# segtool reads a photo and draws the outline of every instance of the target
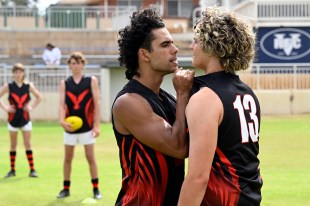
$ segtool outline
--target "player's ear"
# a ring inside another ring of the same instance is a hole
[[[138,54],[140,58],[141,59],[145,61],[149,62],[150,58],[149,60],[149,52],[145,49],[141,48],[138,50]]]

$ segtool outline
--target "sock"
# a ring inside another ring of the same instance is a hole
[[[69,190],[70,188],[70,182],[71,184],[70,180],[64,180],[63,184],[64,188],[64,190]]]
[[[98,178],[94,179],[91,180],[93,187],[94,192],[96,190],[98,190],[98,186],[99,182]]]
[[[33,170],[35,170],[34,167],[33,155],[32,150],[26,150],[26,154],[30,168],[31,172]]]
[[[16,151],[10,151],[10,162],[11,170],[14,171],[15,171],[15,165]]]

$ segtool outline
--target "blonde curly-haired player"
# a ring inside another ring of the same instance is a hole
[[[193,92],[186,109],[186,116],[189,128],[190,141],[188,171],[182,187],[178,205],[205,206],[249,206],[260,205],[262,181],[260,173],[258,155],[259,151],[260,107],[258,100],[252,89],[240,80],[236,72],[247,69],[255,53],[255,38],[252,28],[243,20],[230,11],[220,8],[213,7],[205,9],[201,19],[194,27],[194,40],[190,46],[193,52],[193,58],[192,63],[194,67],[204,70],[205,75],[194,78]]]

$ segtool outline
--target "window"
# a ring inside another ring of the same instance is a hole
[[[192,9],[193,9],[192,0],[167,0],[167,15],[170,17],[185,17],[187,18],[191,17]]]
[[[141,1],[139,0],[118,0],[118,5],[121,6],[136,6],[136,7],[138,10],[141,6]]]

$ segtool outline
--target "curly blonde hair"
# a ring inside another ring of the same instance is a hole
[[[220,59],[220,63],[226,72],[233,73],[237,71],[244,70],[248,68],[251,61],[254,57],[255,53],[255,35],[251,26],[243,19],[238,17],[232,12],[223,8],[213,7],[207,7],[202,13],[202,18],[194,26],[195,38],[199,40],[203,50],[206,53],[217,57]]]

